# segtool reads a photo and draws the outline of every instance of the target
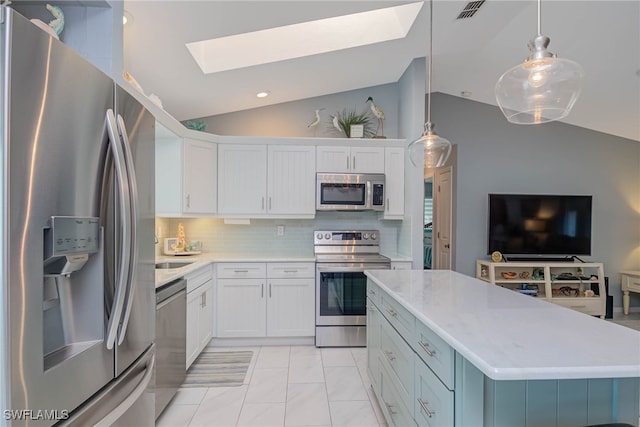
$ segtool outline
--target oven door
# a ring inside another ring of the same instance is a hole
[[[379,263],[324,263],[316,265],[316,326],[322,326],[345,325],[349,326],[366,325],[366,288],[367,278],[364,273],[365,270],[380,269],[390,269],[389,264]]]

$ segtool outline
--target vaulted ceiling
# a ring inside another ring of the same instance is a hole
[[[186,47],[187,43],[236,35],[361,12],[414,3],[410,1],[214,1],[126,0],[124,5],[129,21],[125,27],[124,68],[132,74],[148,95],[153,93],[162,100],[165,110],[180,120],[213,115],[388,83],[396,82],[414,58],[428,56],[429,2],[423,4],[407,35],[403,38],[234,69],[204,74]],[[542,33],[551,38],[550,51],[580,63],[586,71],[586,79],[580,99],[564,122],[640,141],[640,2],[636,0],[543,0],[542,5]],[[432,90],[495,105],[494,85],[504,71],[522,61],[528,55],[527,42],[537,33],[537,6],[534,0],[487,0],[472,18],[456,19],[468,1],[434,0],[433,63]],[[257,98],[256,93],[266,90],[271,94],[265,98]],[[256,55],[238,48],[238,55]],[[310,42],[301,38],[299,42],[303,47]]]

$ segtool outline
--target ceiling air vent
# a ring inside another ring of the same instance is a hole
[[[457,17],[456,19],[463,19],[470,18],[475,15],[475,14],[479,9],[485,2],[485,0],[482,0],[478,1],[472,1],[467,4]]]

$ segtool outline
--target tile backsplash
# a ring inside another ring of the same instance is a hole
[[[318,230],[355,230],[368,229],[380,231],[381,251],[389,254],[404,253],[398,246],[402,231],[402,221],[383,221],[378,219],[378,212],[318,212],[315,219],[251,219],[248,225],[225,224],[222,218],[156,218],[156,233],[160,242],[156,247],[156,256],[162,253],[163,239],[167,237],[176,237],[179,223],[183,223],[187,242],[198,240],[202,242],[203,252],[214,253],[240,254],[249,252],[253,254],[308,255],[313,255],[313,231]],[[284,236],[277,236],[278,226],[284,226]]]

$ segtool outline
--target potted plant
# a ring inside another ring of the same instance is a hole
[[[351,126],[354,125],[358,126],[359,125],[363,127],[362,137],[369,138],[374,136],[375,131],[372,127],[372,119],[370,113],[368,112],[357,113],[355,109],[349,110],[344,109],[340,112],[337,112],[332,118],[333,125],[337,130],[338,132],[343,133],[347,137],[351,137]]]

